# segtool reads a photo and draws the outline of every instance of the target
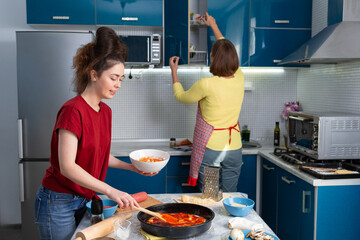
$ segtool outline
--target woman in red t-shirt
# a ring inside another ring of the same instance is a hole
[[[74,83],[78,95],[65,103],[59,110],[52,135],[51,146],[50,166],[47,170],[36,196],[35,205],[35,219],[41,239],[70,239],[83,215],[86,209],[85,204],[94,197],[96,193],[102,193],[118,203],[120,207],[129,207],[140,206],[128,193],[115,189],[104,182],[108,167],[124,169],[136,172],[146,176],[151,176],[158,173],[144,173],[139,171],[132,165],[117,159],[110,154],[111,136],[111,110],[101,99],[112,99],[116,92],[120,88],[124,73],[124,64],[127,58],[127,48],[112,29],[105,27],[100,27],[96,32],[96,40],[78,49],[73,65],[76,70]]]

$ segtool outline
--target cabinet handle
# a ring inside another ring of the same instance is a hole
[[[190,164],[190,162],[182,162],[181,165],[184,166],[189,166]]]
[[[181,183],[181,186],[184,187],[188,187],[191,186],[187,183]]]
[[[68,16],[52,16],[52,19],[55,20],[68,20],[71,18]]]
[[[270,167],[264,164],[263,167],[265,169],[269,171],[273,170],[276,168]]]
[[[138,21],[138,17],[122,17],[122,20],[125,21]]]
[[[18,119],[17,124],[18,122],[18,156],[21,160],[23,157],[23,123],[22,119]]]
[[[287,179],[286,177],[282,176],[281,179],[288,184],[292,184],[296,182],[293,180]]]
[[[311,191],[302,191],[302,212],[305,213],[309,213],[311,208]],[[308,200],[309,204],[309,208],[306,208],[306,201],[307,203],[306,199],[310,199]]]
[[[282,61],[280,60],[275,59],[274,58],[273,63],[280,63]]]
[[[289,24],[290,22],[290,20],[274,20],[274,23],[281,24]]]

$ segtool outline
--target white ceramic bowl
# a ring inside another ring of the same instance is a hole
[[[130,153],[129,156],[132,163],[138,170],[148,173],[151,172],[158,172],[163,168],[165,167],[168,162],[170,158],[170,154],[166,152],[160,150],[150,149],[140,149],[142,150],[137,150]],[[163,161],[155,162],[143,162],[138,160],[144,157],[149,157],[160,158],[164,159]]]

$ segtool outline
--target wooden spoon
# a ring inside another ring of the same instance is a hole
[[[146,213],[152,216],[156,217],[165,222],[171,224],[177,224],[179,223],[178,219],[168,214],[160,213],[151,211],[147,209],[140,207],[135,207],[134,205],[134,209],[135,209],[142,212]]]

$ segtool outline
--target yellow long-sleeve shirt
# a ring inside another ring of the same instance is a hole
[[[239,68],[232,78],[227,78],[215,76],[207,78],[203,78],[196,82],[189,90],[185,91],[179,82],[173,84],[174,96],[180,103],[189,104],[200,101],[200,105],[203,119],[215,128],[227,128],[235,125],[238,121],[244,96],[244,77],[242,72]],[[231,137],[231,144],[229,147],[229,130],[217,130],[212,133],[207,145],[207,148],[217,151],[238,149],[242,147],[240,134],[237,130],[232,130]]]

